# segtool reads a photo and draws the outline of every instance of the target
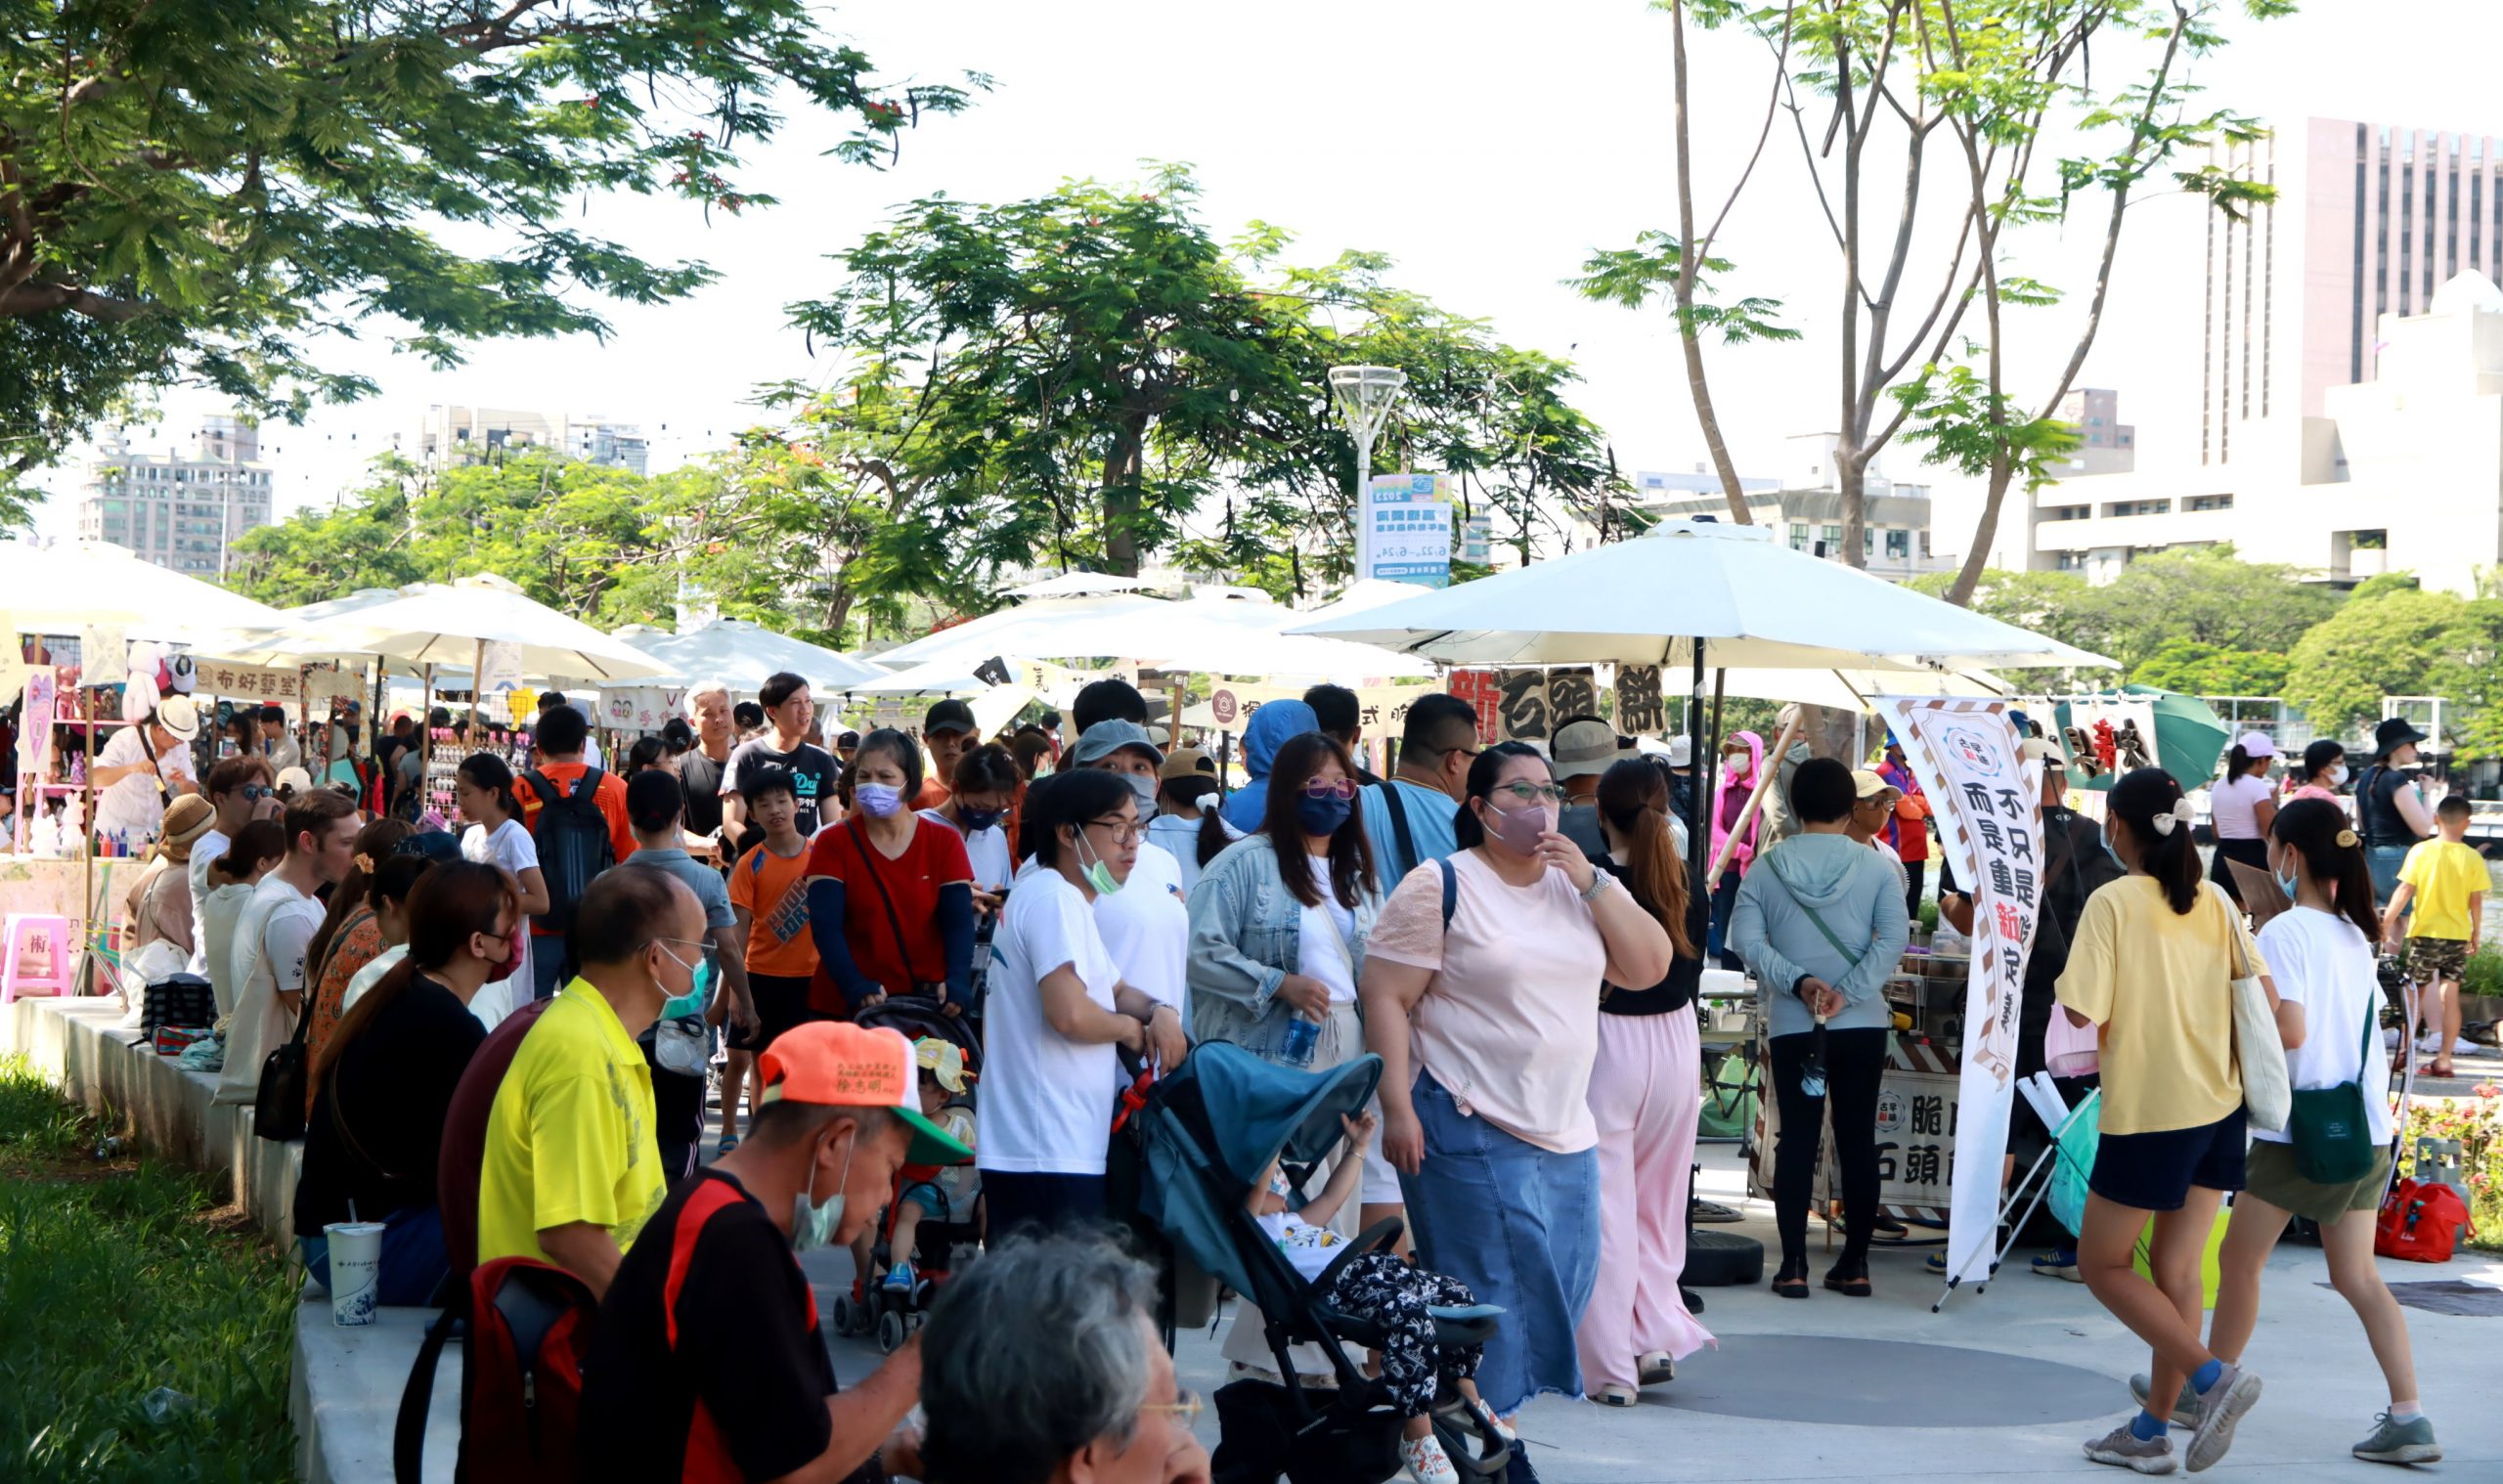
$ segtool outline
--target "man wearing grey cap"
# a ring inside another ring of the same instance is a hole
[[[1632,754],[1621,746],[1612,726],[1601,718],[1581,717],[1568,720],[1557,728],[1552,741],[1553,773],[1567,794],[1557,828],[1594,860],[1608,853],[1601,832],[1597,797],[1601,775],[1618,759]]]

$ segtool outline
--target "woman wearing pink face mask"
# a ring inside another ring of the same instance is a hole
[[[1586,1095],[1598,1046],[1599,983],[1649,987],[1668,976],[1673,950],[1663,927],[1556,828],[1562,797],[1543,757],[1523,743],[1500,743],[1474,759],[1455,822],[1458,852],[1411,871],[1387,898],[1371,938],[1360,989],[1368,1048],[1384,1060],[1383,1148],[1401,1179],[1421,1261],[1506,1311],[1477,1375],[1481,1393],[1495,1415],[1507,1421],[1539,1393],[1584,1394],[1574,1331],[1596,1281],[1599,1250],[1598,1137]],[[1536,1478],[1515,1442],[1513,1478]]]

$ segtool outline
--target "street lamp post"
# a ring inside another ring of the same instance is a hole
[[[1330,385],[1357,449],[1357,475],[1355,497],[1351,506],[1355,525],[1356,582],[1372,576],[1372,538],[1365,516],[1364,500],[1369,489],[1372,447],[1384,424],[1407,379],[1405,372],[1390,367],[1356,365],[1332,368],[1328,373]]]

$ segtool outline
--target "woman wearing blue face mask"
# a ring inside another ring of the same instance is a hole
[[[1107,772],[1082,767],[1039,780],[1028,793],[1021,823],[1035,862],[1017,882],[994,935],[983,1019],[983,1136],[977,1148],[991,1242],[1024,1225],[1056,1227],[1093,1222],[1104,1214],[1106,1165],[1120,1046],[1172,1067],[1188,1050],[1177,1012],[1125,982],[1098,929],[1095,905],[1125,891],[1143,835],[1130,788]]]
[[[806,872],[811,932],[820,959],[810,1001],[813,1010],[839,1020],[896,993],[943,999],[951,1014],[968,1009],[974,941],[973,868],[956,828],[915,814],[905,805],[922,786],[922,749],[909,735],[883,727],[862,736],[846,776],[854,807],[843,824],[821,832],[813,843]]]

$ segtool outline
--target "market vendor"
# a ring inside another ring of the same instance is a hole
[[[167,800],[199,790],[189,748],[200,729],[196,703],[184,696],[165,698],[141,723],[115,729],[98,755],[89,780],[98,791],[95,825],[99,834],[114,835],[133,847],[155,839]]]

